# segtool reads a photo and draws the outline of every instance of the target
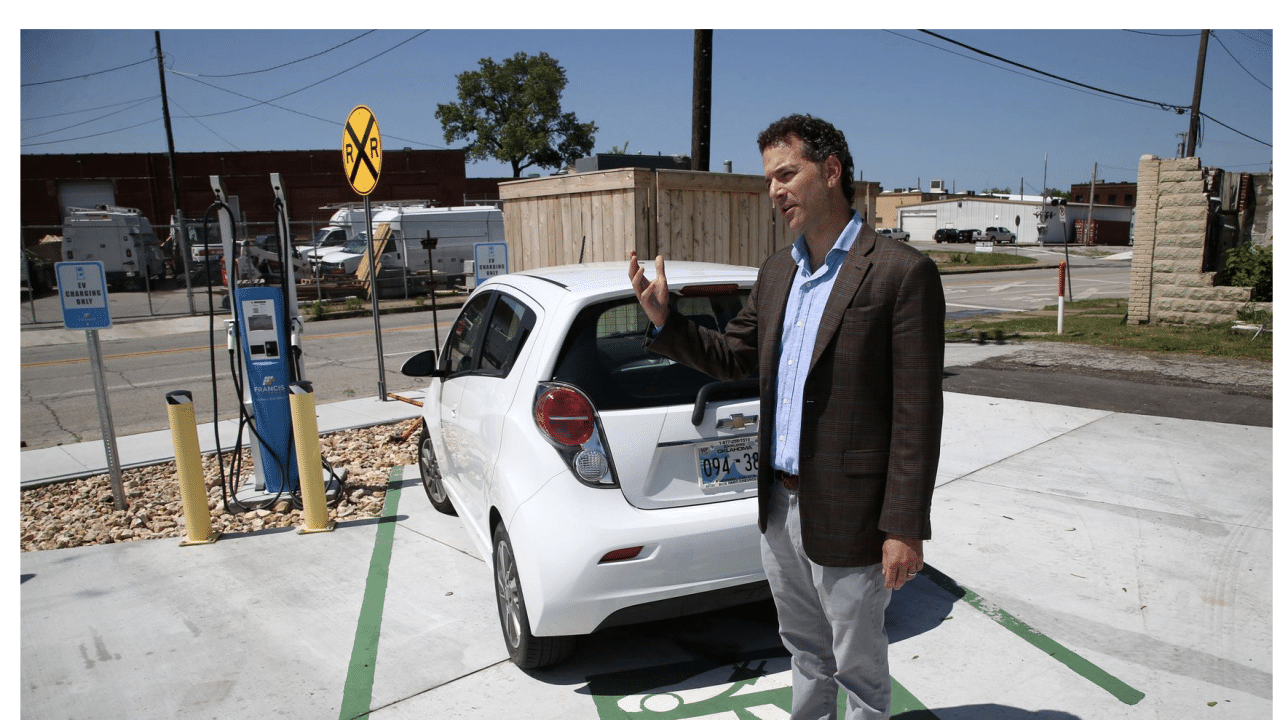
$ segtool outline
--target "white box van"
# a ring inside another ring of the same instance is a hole
[[[68,207],[63,226],[62,257],[63,261],[101,261],[103,265],[108,286],[119,288],[132,281],[139,287],[143,286],[146,278],[163,278],[165,274],[165,261],[161,243],[154,232],[149,220],[136,209],[116,206],[102,205],[93,208]]]
[[[451,281],[464,277],[464,261],[474,259],[474,244],[486,242],[504,242],[503,213],[495,206],[444,207],[413,206],[385,208],[375,214],[372,222],[375,234],[383,223],[391,226],[391,237],[384,248],[381,258],[382,267],[387,270],[406,268],[411,272],[431,270],[443,274]],[[321,273],[326,276],[354,274],[367,253],[365,235],[361,233],[341,251],[324,256],[321,263]],[[428,239],[437,241],[434,249],[428,251]]]

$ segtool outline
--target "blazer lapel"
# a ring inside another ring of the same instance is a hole
[[[810,372],[838,329],[846,309],[857,292],[872,264],[870,256],[880,238],[879,234],[864,224],[853,248],[845,258],[823,312],[810,362]]]

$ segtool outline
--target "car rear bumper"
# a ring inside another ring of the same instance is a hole
[[[544,636],[586,634],[605,626],[670,617],[761,599],[764,576],[761,564],[756,500],[754,496],[705,505],[642,511],[628,504],[620,490],[587,488],[565,473],[550,480],[512,515],[508,526],[515,552],[532,633]],[[634,559],[602,563],[605,553],[631,547],[643,548]]]

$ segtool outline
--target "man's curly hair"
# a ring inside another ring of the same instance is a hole
[[[802,142],[806,159],[818,163],[822,163],[833,154],[841,164],[841,188],[846,199],[852,204],[854,195],[851,154],[843,133],[827,121],[807,115],[794,114],[775,121],[758,135],[758,146],[761,153],[766,149],[777,144],[785,144],[792,135]]]

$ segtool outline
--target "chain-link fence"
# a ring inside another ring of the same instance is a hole
[[[109,307],[113,319],[229,313],[225,275],[221,262],[222,246],[215,229],[209,230],[210,241],[207,246],[200,240],[207,235],[202,219],[186,220],[188,242],[183,253],[176,228],[168,225],[152,225],[164,262],[156,262],[150,272],[137,272],[109,283]],[[23,325],[61,324],[63,319],[60,299],[57,292],[54,264],[63,260],[63,226],[23,226],[22,237],[42,237],[42,242],[22,249],[21,277],[22,281],[20,321]],[[272,222],[245,222],[236,225],[236,239],[256,241],[272,248],[276,227]],[[293,245],[306,244],[324,224],[320,222],[290,222]],[[296,277],[297,282],[309,284],[310,296],[326,297],[325,282],[335,291],[344,280],[315,278],[304,275]],[[104,259],[104,266],[109,274],[124,268],[106,267],[113,261]],[[70,260],[97,259],[77,255]],[[108,257],[105,245],[98,257]]]

